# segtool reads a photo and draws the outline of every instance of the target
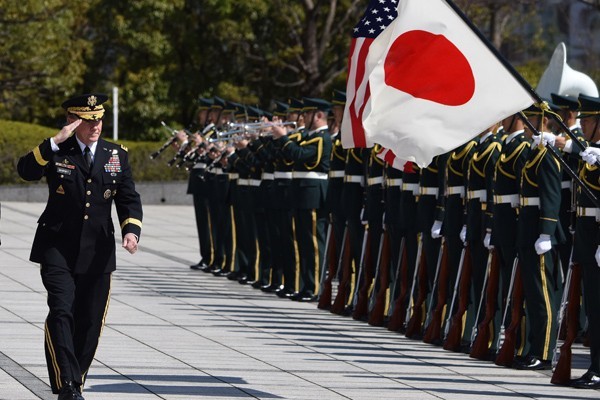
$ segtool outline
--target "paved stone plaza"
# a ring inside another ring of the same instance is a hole
[[[316,309],[315,303],[298,303],[276,297],[222,278],[190,270],[189,265],[198,261],[198,243],[192,206],[145,205],[144,227],[139,252],[132,256],[119,247],[117,254],[118,271],[113,275],[112,300],[99,348],[84,391],[85,400],[136,399],[230,399],[246,398],[269,399],[502,399],[525,398],[561,400],[600,398],[600,392],[579,390],[551,385],[548,373],[518,371],[471,359],[467,355],[447,352],[439,348],[409,340],[398,334]],[[43,326],[47,309],[38,266],[29,262],[28,257],[37,219],[45,205],[41,203],[2,202],[0,228],[0,400],[56,399],[49,390],[43,347]],[[580,376],[587,363],[587,350],[577,346],[573,376]]]

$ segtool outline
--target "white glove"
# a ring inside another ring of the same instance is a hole
[[[541,141],[544,146],[548,144],[553,146],[555,142],[557,136],[551,133],[542,133],[539,135],[534,135],[533,138],[533,145],[534,147],[538,146]]]
[[[600,245],[599,245],[596,251],[595,256],[596,261],[599,267],[600,267]]]
[[[460,238],[464,245],[465,244],[466,246],[466,238],[467,228],[464,224],[459,235]]]
[[[484,239],[483,243],[485,247],[489,250],[493,249],[494,247],[494,246],[490,244],[491,238],[491,233],[489,232],[487,232],[484,238]]]
[[[597,162],[600,157],[600,148],[591,147],[587,147],[585,150],[580,153],[581,158],[587,163],[591,165],[593,165]]]
[[[432,226],[431,231],[431,236],[433,239],[437,239],[441,237],[441,235],[442,221],[436,220],[435,220]]]
[[[550,235],[544,234],[540,234],[540,237],[536,240],[535,245],[536,254],[541,255],[545,253],[550,250],[551,250],[552,246],[551,242]]]

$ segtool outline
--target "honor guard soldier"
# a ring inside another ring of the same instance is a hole
[[[300,290],[300,264],[295,235],[293,216],[294,204],[292,190],[292,174],[294,163],[293,159],[286,157],[281,148],[276,145],[276,139],[273,137],[273,145],[275,152],[274,190],[272,202],[277,221],[281,234],[277,243],[281,251],[281,266],[283,277],[283,287],[275,290],[277,297],[288,298]],[[288,98],[287,121],[296,123],[296,129],[286,128],[288,139],[297,143],[306,136],[304,118],[302,112],[303,106],[302,99]]]
[[[469,247],[472,264],[471,290],[472,300],[468,313],[464,332],[468,341],[473,325],[478,323],[475,319],[480,300],[487,269],[488,254],[491,248],[491,238],[493,210],[493,181],[496,164],[500,156],[501,148],[500,139],[495,131],[497,127],[493,126],[479,135],[477,147],[469,165],[467,180],[468,184],[466,208],[466,242]]]
[[[332,147],[329,176],[326,204],[327,209],[330,216],[330,222],[333,228],[332,233],[335,240],[336,260],[339,255],[337,254],[342,247],[342,240],[345,223],[345,217],[341,205],[341,201],[344,179],[344,174],[347,151],[343,147],[341,141],[341,135],[339,131],[341,126],[346,98],[345,92],[334,89],[332,103],[332,112],[334,120],[333,125],[336,130],[331,132]]]
[[[525,134],[523,122],[518,114],[505,118],[502,122],[506,134],[502,141],[502,149],[494,175],[493,189],[494,193],[493,218],[491,237],[491,242],[496,249],[500,258],[500,296],[498,304],[503,305],[507,299],[513,268],[513,264],[517,256],[516,236],[519,204],[520,176],[530,153],[530,143]],[[499,334],[500,324],[495,324],[495,335]],[[510,315],[506,315],[506,320],[510,322]],[[497,340],[492,340],[493,345],[497,344]],[[498,308],[504,311],[504,306]]]
[[[211,226],[208,209],[208,193],[206,184],[204,180],[204,175],[207,164],[206,156],[201,156],[196,158],[194,163],[190,170],[188,181],[187,194],[192,194],[199,241],[200,257],[200,261],[196,264],[190,266],[190,268],[198,270],[209,269],[212,264],[212,241],[210,227]],[[203,138],[212,136],[215,131],[215,121],[212,120],[210,110],[213,104],[213,100],[209,98],[199,98],[198,122],[202,130],[200,134]]]
[[[465,222],[465,210],[467,179],[468,169],[471,159],[475,153],[478,142],[475,140],[470,140],[450,153],[446,163],[444,207],[443,218],[441,226],[433,224],[431,234],[434,237],[441,234],[444,237],[447,248],[448,260],[448,279],[446,283],[438,282],[438,288],[443,284],[447,285],[447,291],[448,295],[446,301],[449,313],[453,294],[453,289],[456,282],[461,260],[461,254],[463,254],[464,244],[460,237],[460,233]],[[432,338],[435,340],[439,338]]]
[[[543,144],[548,119],[540,108],[533,106],[525,111],[533,126],[542,133],[533,144],[527,161],[522,171],[520,179],[520,206],[518,220],[517,245],[522,271],[522,277],[525,300],[529,348],[524,358],[515,360],[514,367],[518,369],[531,370],[551,369],[550,352],[555,346],[557,330],[556,305],[555,299],[559,280],[554,261],[553,246],[562,241],[564,237],[559,220],[559,214],[561,198],[561,165]],[[526,128],[526,133],[530,136],[535,133]]]
[[[123,239],[123,247],[131,253],[135,253],[142,226],[142,206],[133,181],[126,148],[100,139],[104,112],[103,104],[109,97],[103,94],[87,94],[71,98],[62,104],[67,114],[67,123],[56,136],[44,141],[32,151],[19,159],[17,168],[20,176],[27,181],[34,181],[46,177],[49,193],[47,205],[39,220],[29,260],[41,264],[41,277],[48,294],[47,302],[50,310],[45,323],[45,349],[51,389],[59,400],[82,400],[81,390],[94,357],[109,302],[111,274],[116,268],[114,228],[111,218],[111,204],[115,203]]]
[[[577,219],[574,243],[576,260],[580,265],[583,271],[583,285],[584,303],[589,325],[588,330],[590,341],[590,365],[587,371],[582,377],[571,381],[571,386],[578,388],[595,389],[600,389],[600,314],[599,310],[600,306],[600,231],[599,227],[600,211],[585,194],[579,194],[577,205]],[[580,95],[579,102],[580,119],[585,137],[591,146],[581,153],[582,158],[587,162],[580,172],[580,178],[598,198],[600,194],[600,169],[597,164],[600,153],[600,98]]]
[[[575,213],[573,208],[574,200],[574,196],[573,183],[571,177],[563,169],[561,183],[561,200],[560,221],[565,237],[565,242],[557,245],[561,262],[563,274],[566,276],[568,270],[573,242],[572,233],[575,229],[574,224]],[[558,95],[552,92],[552,103],[564,123],[579,141],[583,136],[581,127],[578,121],[578,111],[579,104],[576,98]],[[572,142],[566,134],[557,136],[555,146],[563,149],[563,156],[573,171],[579,170],[579,159],[576,155],[572,155]]]
[[[290,140],[285,129],[281,127],[273,127],[273,135],[276,145],[281,151],[285,157],[294,161],[292,185],[292,192],[295,209],[295,223],[300,261],[301,281],[300,291],[290,298],[295,300],[306,301],[315,301],[318,291],[319,279],[325,243],[325,230],[326,218],[325,199],[327,191],[327,182],[332,145],[330,136],[328,132],[328,114],[332,105],[325,100],[312,98],[303,98],[304,107],[303,111],[307,127],[307,135],[298,143]]]

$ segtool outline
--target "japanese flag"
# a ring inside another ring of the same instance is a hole
[[[371,46],[367,61],[373,68],[369,76],[371,95],[369,107],[365,110],[363,121],[367,143],[378,143],[392,151],[397,158],[413,162],[422,167],[428,165],[434,156],[447,152],[459,146],[504,118],[528,107],[534,102],[528,91],[515,78],[453,9],[444,0],[403,0],[399,2],[397,18],[376,38]]]

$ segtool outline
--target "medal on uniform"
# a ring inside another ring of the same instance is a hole
[[[104,199],[108,200],[111,196],[111,190],[109,189],[107,189],[104,193],[103,195]]]
[[[59,186],[56,191],[56,193],[64,195],[65,193],[64,189],[62,185],[59,185]]]

